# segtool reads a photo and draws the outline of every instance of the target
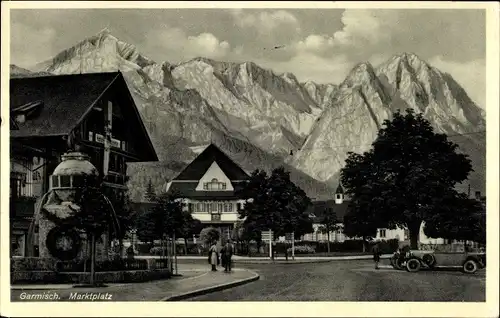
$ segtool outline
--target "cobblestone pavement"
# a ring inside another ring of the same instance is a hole
[[[375,270],[372,262],[363,260],[353,260],[349,261],[334,261],[326,263],[281,265],[277,264],[244,264],[245,268],[252,269],[260,275],[260,280],[228,290],[191,298],[192,301],[302,301],[467,301],[485,301],[485,270],[480,271],[473,275],[469,275],[456,271],[422,271],[415,273],[395,270],[387,264],[383,265],[381,269]]]
[[[11,290],[11,301],[48,301],[52,300],[67,301],[75,300],[78,301],[92,301],[93,296],[95,301],[158,301],[173,296],[196,290],[227,284],[254,276],[256,273],[241,269],[236,269],[231,273],[224,273],[223,271],[213,272],[208,271],[208,266],[202,266],[190,265],[188,269],[186,266],[180,266],[180,273],[183,277],[175,277],[168,279],[141,283],[119,284],[109,284],[108,287],[98,288],[73,288],[69,285],[58,285],[53,287],[41,286],[36,287],[32,286],[22,286],[26,289],[22,289],[18,286]],[[30,299],[34,295],[57,295],[57,299]]]

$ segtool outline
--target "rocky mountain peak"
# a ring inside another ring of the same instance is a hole
[[[341,85],[342,88],[348,88],[363,84],[372,82],[376,77],[374,68],[370,62],[366,62],[364,63],[360,63],[353,67],[353,68],[348,75]]]

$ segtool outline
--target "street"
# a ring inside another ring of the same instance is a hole
[[[485,270],[478,271],[475,275],[467,275],[459,271],[422,271],[415,273],[409,273],[405,271],[397,271],[384,264],[380,270],[373,269],[373,262],[366,260],[355,260],[351,261],[334,261],[326,263],[300,264],[237,264],[236,266],[247,268],[255,271],[260,274],[260,280],[241,286],[189,299],[193,301],[349,301],[485,301]]]

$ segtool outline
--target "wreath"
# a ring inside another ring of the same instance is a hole
[[[72,260],[76,258],[80,250],[82,244],[82,240],[80,235],[74,228],[67,226],[57,226],[49,231],[46,240],[46,245],[51,255],[63,261]]]

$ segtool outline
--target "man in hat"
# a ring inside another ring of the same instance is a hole
[[[234,247],[230,239],[228,239],[224,247],[224,250],[225,272],[230,272],[231,270],[231,265],[232,261],[231,259],[234,251]]]

